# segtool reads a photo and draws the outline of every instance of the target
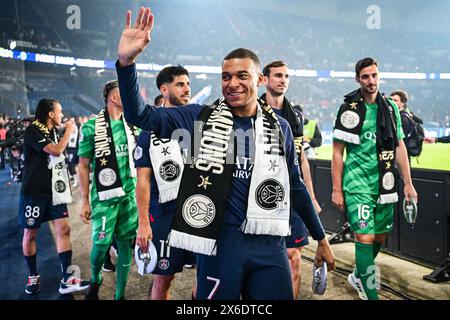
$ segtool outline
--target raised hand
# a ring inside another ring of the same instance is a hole
[[[137,57],[146,47],[149,43],[151,39],[150,35],[153,28],[154,18],[150,8],[141,7],[137,19],[133,26],[131,26],[131,10],[127,11],[126,18],[126,23],[119,42],[118,50],[119,62],[120,66],[127,66],[134,63]]]
[[[74,129],[74,125],[71,121],[67,121],[64,125],[65,127],[65,131],[66,129],[67,134],[71,134],[72,133]]]

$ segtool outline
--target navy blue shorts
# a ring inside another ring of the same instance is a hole
[[[285,237],[279,236],[257,235],[244,234],[238,227],[228,226],[222,226],[217,244],[217,256],[197,255],[197,299],[203,300],[207,299],[222,300],[239,300],[241,296],[245,300],[293,300],[293,293],[291,276],[285,241]]]
[[[294,213],[293,214],[291,223],[291,235],[287,237],[286,238],[286,247],[289,248],[296,248],[305,246],[309,244],[308,238],[308,234],[306,228],[306,227],[298,214]]]
[[[158,256],[158,262],[155,269],[152,273],[158,275],[173,275],[176,273],[183,271],[183,266],[186,264],[190,264],[194,265],[196,261],[195,253],[181,249],[169,246],[167,239],[171,228],[172,222],[175,212],[172,214],[164,214],[156,218],[150,215],[150,224],[152,229],[153,237],[152,241],[156,248]]]
[[[54,206],[50,198],[40,197],[29,197],[21,194],[20,198],[18,215],[19,219],[19,223],[23,228],[30,229],[36,229],[40,228],[40,225],[45,222],[62,218],[68,218],[69,216],[68,209],[66,204],[62,204]]]

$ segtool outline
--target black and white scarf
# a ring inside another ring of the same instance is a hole
[[[234,140],[233,117],[230,107],[222,97],[210,107],[206,107],[200,114],[200,118],[193,130],[202,134],[194,135],[195,153],[191,165],[186,165],[184,171],[178,196],[177,210],[169,237],[169,242],[171,246],[207,255],[216,255],[216,243],[221,225],[233,174],[236,149]],[[286,236],[290,233],[289,219],[290,215],[290,183],[287,163],[285,155],[283,135],[278,120],[270,107],[263,100],[258,100],[255,127],[255,155],[254,164],[250,186],[246,220],[241,227],[244,233]]]
[[[301,164],[303,138],[304,134],[303,115],[298,109],[294,111],[294,107],[290,101],[284,96],[283,103],[283,117],[289,124],[293,133],[294,143],[298,161]],[[266,92],[259,98],[266,101]],[[300,173],[303,178],[303,174],[301,169],[301,165],[299,165]]]
[[[96,164],[94,173],[98,196],[100,201],[102,201],[117,197],[125,196],[123,188],[116,156],[115,148],[110,118],[106,108],[96,116],[95,122],[94,145],[95,162]],[[136,170],[134,166],[133,153],[136,146],[137,137],[138,133],[136,128],[127,124],[122,116],[127,139],[129,162],[131,177],[136,177]]]
[[[159,194],[159,203],[165,203],[177,198],[179,188],[184,167],[181,151],[177,140],[165,139],[159,139],[152,131],[151,135],[149,152],[153,168],[155,178],[158,186]]]
[[[73,127],[74,127],[73,131],[69,139],[68,148],[76,148],[78,147],[79,139],[79,129],[77,124],[75,123]]]
[[[377,108],[376,142],[378,158],[379,184],[379,195],[378,203],[394,203],[398,201],[397,187],[394,171],[394,163],[396,155],[396,148],[399,144],[396,132],[396,123],[395,114],[392,106],[388,99],[378,93],[376,100]],[[359,88],[358,89],[344,96],[344,102],[340,107],[335,122],[335,127],[333,133],[334,137],[349,143],[360,144],[360,134],[366,114],[366,107]]]
[[[72,197],[69,180],[68,171],[65,159],[64,153],[62,153],[58,156],[54,156],[48,153],[48,167],[52,172],[51,184],[52,188],[52,204],[54,205],[67,204],[72,202]],[[55,144],[59,143],[58,142],[58,136],[56,130],[49,130],[47,126],[36,120],[32,123],[42,134],[45,138],[51,141]]]

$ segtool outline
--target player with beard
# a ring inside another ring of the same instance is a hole
[[[377,61],[368,57],[358,61],[355,66],[355,79],[360,88],[346,95],[338,111],[333,132],[332,180],[333,184],[332,203],[341,210],[345,211],[355,237],[355,253],[356,269],[348,277],[349,284],[357,290],[360,298],[366,300],[378,300],[375,259],[393,226],[394,203],[398,201],[395,176],[393,170],[395,161],[403,178],[405,199],[417,201],[417,194],[412,184],[407,152],[403,141],[404,135],[401,124],[401,118],[396,104],[390,99],[382,96],[379,91],[379,74]],[[343,157],[346,150],[345,164]]]
[[[176,209],[176,192],[173,193],[175,198],[165,199],[164,203],[160,202],[160,192],[168,192],[166,184],[179,182],[181,178],[181,169],[184,163],[178,163],[176,159],[181,157],[181,151],[177,141],[169,141],[165,139],[159,139],[150,132],[142,131],[138,139],[138,145],[135,152],[135,163],[137,170],[137,181],[136,196],[139,214],[139,224],[136,242],[143,251],[148,251],[148,241],[152,241],[158,254],[158,262],[154,271],[154,279],[151,291],[151,300],[170,300],[170,287],[175,275],[183,270],[183,265],[195,263],[195,255],[191,252],[181,249],[170,247],[167,240],[171,225]],[[156,79],[157,86],[163,98],[163,108],[171,108],[186,105],[189,101],[191,93],[189,75],[186,69],[179,65],[166,67],[160,71]],[[165,156],[164,160],[158,161],[159,156]],[[154,168],[155,161],[159,163],[159,167]],[[159,183],[164,184],[159,187]]]

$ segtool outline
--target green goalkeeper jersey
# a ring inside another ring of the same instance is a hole
[[[376,141],[376,134],[377,104],[365,104],[366,108],[366,114],[360,134],[360,145],[344,142],[334,137],[333,140],[346,144],[346,159],[344,164],[343,181],[343,191],[350,193],[362,193],[374,195],[379,195],[379,186],[378,182],[379,178]],[[389,99],[393,107],[395,114],[397,129],[397,136],[399,140],[404,138],[404,135],[401,124],[401,119],[398,108],[394,102]]]
[[[111,119],[111,127],[116,154],[117,162],[123,189],[126,194],[134,193],[136,182],[136,178],[132,178],[130,168],[128,152],[133,152],[133,150],[128,150],[127,138],[123,121],[121,120],[115,120]],[[95,118],[92,118],[82,126],[82,138],[79,143],[78,156],[91,159],[91,168],[92,172],[95,172],[94,144]],[[91,203],[98,203],[99,199],[96,188],[95,179],[92,184],[91,193]],[[112,199],[108,201],[113,201],[116,199]]]

